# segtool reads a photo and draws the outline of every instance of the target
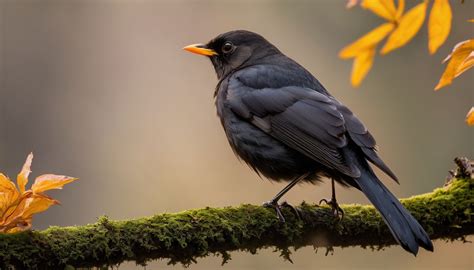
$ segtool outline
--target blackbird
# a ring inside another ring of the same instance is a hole
[[[332,198],[324,201],[331,205],[334,215],[344,214],[336,202],[334,180],[343,186],[354,187],[362,191],[380,213],[395,239],[404,249],[416,255],[420,246],[433,252],[433,245],[424,229],[377,177],[369,164],[370,161],[398,183],[397,177],[376,153],[376,142],[362,122],[345,106],[333,97],[313,75],[296,62],[285,55],[277,48],[260,35],[249,31],[237,30],[219,35],[206,44],[195,44],[186,46],[184,50],[208,57],[214,66],[218,81],[214,94],[217,112],[233,152],[258,173],[274,181],[289,181],[290,183],[271,200],[266,205],[274,208],[280,220],[284,221],[278,201],[288,191],[301,180],[316,184],[323,178],[330,178],[332,183]]]

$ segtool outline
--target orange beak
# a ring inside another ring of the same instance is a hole
[[[213,50],[206,47],[206,45],[200,44],[193,44],[183,48],[183,50],[184,50],[197,54],[207,56],[213,56],[218,54]]]

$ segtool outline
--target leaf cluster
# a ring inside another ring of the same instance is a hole
[[[405,0],[398,0],[398,5],[395,5],[395,0],[349,0],[347,6],[349,8],[359,4],[363,8],[368,10],[387,21],[369,32],[344,48],[339,52],[339,57],[343,59],[354,59],[351,77],[351,85],[358,88],[372,67],[378,46],[383,40],[387,40],[380,51],[380,55],[385,55],[408,44],[419,32],[426,18],[426,15],[430,2],[433,2],[431,8],[428,21],[428,49],[430,54],[434,54],[444,43],[450,34],[453,16],[449,0],[425,0],[411,8],[405,12]],[[474,39],[468,39],[457,44],[454,48],[452,52],[443,62],[449,61],[447,66],[438,83],[434,89],[437,90],[452,83],[453,79],[457,77],[464,72],[474,66]],[[474,125],[474,106],[468,114],[466,120],[469,125]]]
[[[30,228],[32,224],[32,219],[34,214],[45,211],[51,206],[60,203],[44,193],[45,191],[53,189],[61,189],[65,185],[78,179],[63,175],[45,174],[37,177],[29,190],[25,190],[28,182],[28,177],[31,172],[31,166],[33,155],[31,152],[27,158],[20,173],[17,176],[16,186],[6,175],[0,173],[0,232],[7,233],[11,233],[26,230]]]

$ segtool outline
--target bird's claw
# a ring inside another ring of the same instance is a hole
[[[291,210],[298,219],[301,219],[300,212],[301,211],[297,209],[297,208],[290,204],[286,201],[284,201],[281,205],[281,207],[287,207],[291,209]]]
[[[327,199],[322,199],[318,202],[320,206],[323,202],[328,205],[331,206],[331,209],[333,216],[339,220],[342,220],[344,217],[344,212],[335,199],[332,199],[328,201]]]
[[[274,209],[280,222],[284,223],[286,221],[281,211],[281,206],[277,203],[279,202],[273,201],[269,201],[264,203],[263,202],[263,207],[272,208]]]
[[[275,201],[270,201],[263,203],[263,207],[272,208],[275,210],[277,217],[278,218],[280,222],[285,223],[286,221],[285,217],[284,216],[281,211],[282,207],[289,207],[298,219],[301,219],[299,212],[295,207],[285,201],[281,204],[277,204],[279,203]]]

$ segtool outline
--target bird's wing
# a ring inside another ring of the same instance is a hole
[[[359,169],[345,160],[341,150],[347,143],[345,120],[336,103],[330,98],[309,88],[292,87],[253,89],[229,89],[227,101],[233,112],[245,119],[286,145],[298,151],[329,168],[336,170],[350,177],[360,177]],[[240,92],[240,95],[233,95],[233,92]],[[241,88],[249,87],[240,85]]]
[[[337,107],[339,112],[343,115],[345,121],[345,125],[348,133],[350,137],[361,149],[365,155],[368,160],[378,167],[389,176],[398,183],[398,180],[396,176],[377,154],[376,149],[376,141],[367,129],[363,124],[347,107],[343,105],[339,102],[337,100],[333,99]]]

